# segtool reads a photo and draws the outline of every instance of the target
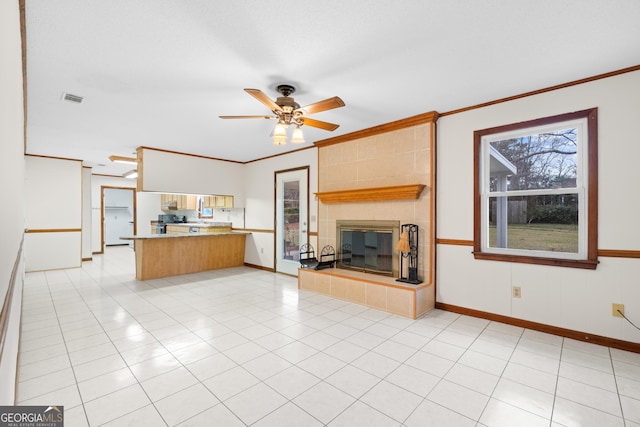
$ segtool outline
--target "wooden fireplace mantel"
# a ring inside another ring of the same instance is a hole
[[[411,184],[406,185],[345,190],[315,193],[319,200],[326,204],[352,202],[370,202],[392,200],[415,200],[419,198],[421,193],[426,186],[423,184]]]

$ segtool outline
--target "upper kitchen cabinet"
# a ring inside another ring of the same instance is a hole
[[[202,196],[179,194],[165,194],[167,193],[161,195],[161,210],[198,210],[198,198],[202,199],[202,208],[234,208],[234,196],[208,195]]]
[[[234,197],[232,196],[208,195],[203,197],[203,208],[230,208],[234,207]]]
[[[161,209],[164,210],[173,210],[178,209],[178,205],[179,195],[173,194],[161,194]]]
[[[181,195],[180,198],[179,206],[182,206],[181,208],[179,207],[179,209],[186,209],[193,210],[197,209],[197,196],[195,195]]]
[[[195,210],[197,207],[197,196],[195,195],[166,194],[161,194],[161,210]]]
[[[164,210],[173,209],[177,209],[177,202],[176,195],[170,194],[161,194],[161,209]]]

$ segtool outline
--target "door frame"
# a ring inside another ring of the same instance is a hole
[[[101,250],[97,254],[103,254],[105,249],[104,227],[105,219],[105,203],[104,205],[105,191],[107,189],[111,189],[126,190],[133,191],[133,217],[134,235],[137,234],[137,191],[135,187],[128,187],[106,186],[101,186],[100,213],[100,224],[101,244],[100,246]]]
[[[304,243],[309,243],[309,230],[310,222],[309,224],[310,212],[310,166],[306,165],[288,169],[274,171],[273,204],[273,231],[274,229],[273,252],[274,256],[273,261],[273,268],[274,272],[279,273],[277,269],[277,261],[278,257],[277,248],[277,210],[278,212],[277,205],[278,175],[280,174],[299,171],[306,170],[307,179],[306,200],[307,207],[306,211],[307,237],[307,242]],[[286,274],[285,272],[280,274]],[[301,246],[303,243],[300,242]]]

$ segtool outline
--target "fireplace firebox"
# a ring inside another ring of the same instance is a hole
[[[337,267],[347,269],[394,277],[398,277],[398,254],[395,248],[399,238],[400,221],[370,220],[336,220],[336,243],[339,253]]]

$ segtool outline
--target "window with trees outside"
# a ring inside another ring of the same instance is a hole
[[[597,108],[481,130],[474,132],[475,148],[474,254],[476,259],[482,259],[595,269],[597,264]]]

